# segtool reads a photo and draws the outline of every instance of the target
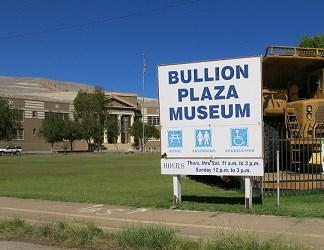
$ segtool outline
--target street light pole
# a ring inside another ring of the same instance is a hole
[[[144,105],[145,99],[144,94],[145,96],[145,81],[146,65],[145,55],[143,53],[143,73],[142,86],[143,90],[142,103],[142,131],[143,129],[142,134],[142,152],[145,152],[145,126],[144,122],[145,116],[145,110]]]

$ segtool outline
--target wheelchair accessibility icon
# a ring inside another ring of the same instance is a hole
[[[247,147],[248,145],[248,128],[232,128],[231,131],[231,146],[234,147],[243,147],[241,146]]]

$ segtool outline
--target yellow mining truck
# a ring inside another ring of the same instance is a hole
[[[282,170],[295,172],[305,170],[310,163],[314,165],[320,165],[321,162],[318,156],[321,148],[321,138],[324,138],[324,48],[307,48],[297,47],[269,46],[266,51],[262,64],[263,98],[264,124],[265,134],[265,171],[270,171],[275,170],[276,163],[275,151],[280,150],[280,166]]]

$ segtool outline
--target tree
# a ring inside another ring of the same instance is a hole
[[[136,120],[130,128],[129,127],[129,132],[132,137],[133,135],[135,139],[140,141],[140,145],[143,145],[143,140],[142,142],[143,134],[143,124],[142,122],[137,120],[137,122]]]
[[[75,119],[79,122],[81,131],[81,138],[87,141],[88,149],[91,150],[92,146],[91,140],[94,140],[95,147],[100,148],[103,142],[103,138],[105,126],[109,112],[108,113],[109,104],[109,100],[107,99],[103,90],[101,87],[96,87],[92,93],[90,92],[80,90],[77,96],[74,100],[75,115]]]
[[[60,113],[55,113],[50,111],[50,112],[46,114],[39,131],[39,136],[45,139],[45,141],[51,144],[51,149],[53,152],[53,145],[54,143],[63,141],[64,137],[64,121]]]
[[[313,36],[306,36],[308,35],[303,36],[299,44],[300,47],[313,48],[324,48],[324,34],[317,34]]]
[[[81,138],[81,133],[79,127],[79,123],[75,120],[66,119],[68,120],[64,120],[64,139],[69,140],[71,153],[72,151],[73,153],[73,142]]]
[[[145,133],[147,136],[146,140],[145,138],[145,143],[147,142],[149,138],[153,138],[158,139],[160,138],[160,131],[153,125],[147,125],[146,123],[145,128]]]
[[[0,142],[1,140],[5,141],[9,141],[15,138],[17,134],[17,130],[21,127],[18,117],[18,111],[12,108],[8,102],[8,101],[1,99],[0,100]]]
[[[158,129],[156,129],[156,127],[152,125],[144,124],[144,144],[143,141],[143,123],[140,121],[135,121],[133,125],[130,127],[129,131],[130,135],[134,136],[134,138],[139,140],[142,147],[150,138],[154,138],[159,139],[160,137],[160,133]]]
[[[113,143],[115,144],[117,140],[118,136],[120,133],[120,126],[117,117],[115,116],[108,115],[105,126],[107,133],[108,141]]]

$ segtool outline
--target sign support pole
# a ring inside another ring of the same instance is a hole
[[[279,168],[280,170],[279,165],[279,151],[278,149],[276,153],[277,155],[277,161],[276,163],[277,167],[276,171],[277,169],[277,205],[279,208],[280,204],[280,179]]]
[[[324,174],[324,139],[322,139],[321,142],[321,156],[322,160],[321,158],[322,162],[322,170],[321,174]]]
[[[179,203],[181,203],[181,188],[180,175],[173,175],[173,204],[174,206]]]
[[[245,207],[248,209],[252,208],[252,178],[251,176],[247,176],[246,178],[245,176]]]

